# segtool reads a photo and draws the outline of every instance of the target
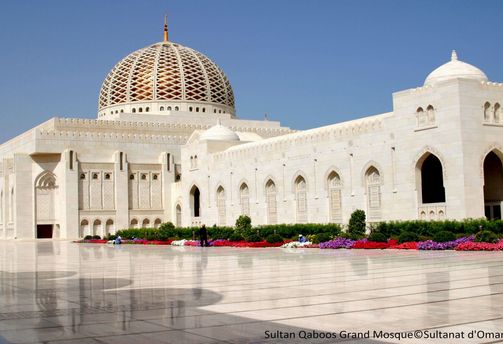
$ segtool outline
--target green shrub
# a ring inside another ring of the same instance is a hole
[[[369,241],[378,242],[387,242],[387,237],[383,234],[379,232],[374,232],[370,234],[368,238]]]
[[[440,231],[436,233],[435,233],[433,237],[433,241],[438,242],[445,242],[452,241],[456,239],[456,235],[453,233],[449,231]]]
[[[236,232],[235,231],[234,229],[230,227],[219,227],[215,226],[208,229],[208,234],[209,238],[213,239],[227,239]]]
[[[351,215],[348,226],[348,231],[350,234],[358,236],[359,235],[364,235],[366,231],[366,216],[364,211],[362,210],[355,210]]]
[[[250,231],[252,228],[251,222],[251,218],[249,216],[245,215],[240,215],[237,219],[235,223],[235,230],[242,233],[246,233]]]
[[[93,236],[89,235],[86,235],[84,238],[84,240],[89,240],[93,239]]]
[[[255,234],[251,234],[245,237],[246,241],[251,242],[258,242],[262,241],[262,239],[259,235]]]
[[[244,241],[244,237],[239,233],[238,232],[234,232],[229,236],[228,240],[234,242],[240,241]]]
[[[280,235],[276,234],[269,234],[271,235],[267,236],[265,240],[269,243],[279,243],[284,241],[282,237]]]
[[[106,240],[114,240],[118,237],[116,235],[112,234],[108,234],[106,238]]]
[[[498,238],[496,234],[488,230],[485,230],[481,231],[476,234],[475,241],[478,242],[496,243],[498,240]]]
[[[101,237],[98,235],[94,235],[93,234],[92,239],[97,240],[101,240]]]
[[[314,236],[312,240],[313,243],[318,244],[322,242],[326,242],[331,240],[332,239],[332,235],[329,233],[319,233],[315,235]]]
[[[412,232],[403,232],[399,235],[398,239],[399,243],[410,242],[418,241],[419,239],[418,235],[416,233]]]

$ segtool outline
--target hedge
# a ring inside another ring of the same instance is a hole
[[[456,234],[466,234],[468,235],[475,234],[480,231],[480,225],[484,230],[488,230],[498,234],[503,234],[503,220],[497,220],[489,221],[485,219],[467,219],[462,221],[447,220],[445,221],[422,221],[418,220],[408,221],[399,221],[381,222],[376,225],[375,231],[383,234],[387,237],[397,237],[404,232],[411,232],[420,236],[433,237],[439,232],[446,231]]]
[[[160,229],[148,228],[132,228],[120,230],[116,233],[124,239],[129,239],[136,238],[150,240],[187,239],[192,239],[194,234],[195,238],[199,238],[199,227],[175,227],[171,222],[161,224]],[[306,235],[324,233],[328,233],[332,236],[339,234],[342,228],[336,224],[280,224],[278,225],[266,225],[252,228],[252,234],[258,233],[260,237],[265,238],[272,234],[277,234],[284,238],[292,238],[301,234]],[[222,227],[214,226],[207,228],[208,232],[208,237],[212,239],[229,239],[235,232],[234,228],[230,227]]]

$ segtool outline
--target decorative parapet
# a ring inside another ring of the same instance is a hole
[[[384,119],[392,114],[388,114],[380,115],[369,118],[346,122],[319,128],[289,134],[275,137],[260,141],[252,142],[234,146],[224,151],[215,153],[214,156],[215,161],[228,158],[232,159],[248,157],[254,157],[262,153],[273,151],[284,151],[294,146],[303,146],[309,144],[326,142],[330,140],[341,140],[348,137],[353,137],[379,131],[383,129]]]

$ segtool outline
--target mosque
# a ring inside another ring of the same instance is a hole
[[[291,130],[277,122],[239,119],[236,115],[233,91],[228,78],[216,64],[200,52],[170,41],[165,24],[164,40],[133,52],[117,63],[105,78],[99,96],[97,119],[53,118],[0,145],[0,239],[47,238],[74,239],[90,234],[105,235],[126,227],[156,227],[169,220],[178,226],[207,225],[232,225],[239,215],[247,213],[255,224],[298,223],[346,223],[354,209],[364,209],[369,222],[414,219],[426,220],[478,218],[500,219],[503,199],[503,84],[491,82],[481,70],[462,61],[452,52],[451,60],[430,73],[421,87],[393,93],[393,111],[304,131]]]

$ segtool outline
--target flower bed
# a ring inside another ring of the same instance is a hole
[[[455,249],[459,251],[496,251],[503,250],[503,240],[501,240],[497,243],[493,243],[475,242],[467,242],[459,244]]]
[[[323,242],[319,244],[320,249],[336,249],[345,248],[347,249],[352,247],[355,242],[354,240],[342,238],[340,237],[334,240],[326,241],[328,242]]]
[[[440,250],[455,249],[458,245],[469,242],[473,242],[476,236],[472,235],[471,236],[465,237],[450,241],[441,243],[439,242],[435,242],[431,240],[424,241],[419,243],[418,244],[417,246],[419,250]]]
[[[391,245],[388,247],[391,249],[404,249],[417,250],[418,248],[418,242],[404,242],[406,243]]]
[[[307,241],[302,243],[298,241],[291,241],[280,246],[283,248],[306,248],[306,247],[310,248],[315,247],[319,247],[319,245],[318,244],[314,244],[311,242]]]

